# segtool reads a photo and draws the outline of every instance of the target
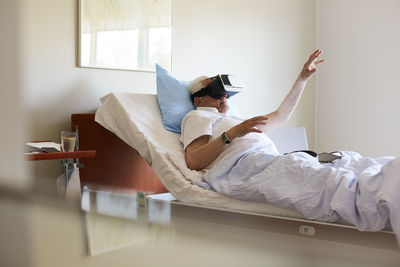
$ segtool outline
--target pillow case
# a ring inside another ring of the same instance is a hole
[[[163,126],[168,130],[177,133],[181,133],[181,124],[184,117],[190,111],[196,109],[192,102],[188,88],[192,81],[181,81],[172,76],[169,72],[160,65],[156,64],[156,74],[157,94],[157,98],[161,113]],[[229,98],[228,102],[230,107],[226,114],[232,116],[241,117],[237,107],[233,101]]]
[[[167,70],[160,66],[161,65],[156,64],[156,72],[157,94],[157,98],[159,105],[162,117],[162,123],[164,127],[168,130],[173,132],[180,133],[181,131],[181,123],[185,115],[190,111],[196,109],[192,103],[188,89],[191,81],[182,81],[178,80],[170,74]]]

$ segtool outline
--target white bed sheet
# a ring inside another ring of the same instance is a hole
[[[147,94],[119,93],[111,93],[101,99],[102,104],[96,113],[95,120],[104,127],[114,133],[126,143],[138,151],[138,152],[152,167],[156,174],[170,193],[178,200],[190,204],[238,211],[250,213],[259,213],[269,215],[296,218],[304,218],[299,213],[264,203],[238,200],[218,193],[214,191],[204,189],[193,184],[204,175],[202,172],[194,171],[187,168],[184,158],[184,151],[179,139],[179,134],[170,132],[164,129],[161,123],[161,115],[156,96]],[[307,145],[306,141],[299,144],[299,149],[306,149]],[[295,134],[299,134],[299,131],[294,131]],[[288,149],[288,147],[282,149]]]

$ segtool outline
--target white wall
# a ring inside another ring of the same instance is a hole
[[[245,91],[239,95],[232,98],[238,105],[245,118],[267,113],[276,109],[287,93],[309,55],[315,49],[315,0],[309,0],[267,0],[258,0],[236,1],[225,0],[211,1],[175,0],[174,19],[173,66],[175,72],[187,77],[195,77],[201,74],[233,73],[241,76],[245,82],[246,86]],[[311,81],[293,118],[287,126],[302,125],[307,127],[311,145],[313,144],[314,121],[313,121],[315,94],[313,82]]]
[[[76,68],[77,14],[77,1],[67,0],[54,1],[48,0],[21,0],[21,7],[20,18],[22,39],[19,44],[21,48],[20,54],[23,72],[21,79],[23,90],[23,102],[26,114],[27,127],[30,131],[29,140],[50,140],[59,141],[61,130],[70,128],[70,114],[75,113],[83,113],[94,112],[100,104],[99,97],[113,91],[124,91],[146,93],[155,93],[154,73]],[[54,180],[62,171],[61,164],[57,161],[41,161],[28,163],[33,170],[33,174],[38,180],[44,177]]]
[[[181,79],[192,79],[200,75],[230,72],[242,76],[247,85],[246,91],[236,101],[245,117],[268,113],[276,108],[291,86],[308,55],[315,47],[315,0],[247,0],[233,1],[225,0],[213,1],[175,0],[173,20],[173,45],[172,72]],[[98,98],[112,91],[125,91],[143,93],[155,93],[155,73],[75,68],[77,18],[76,13],[76,1],[66,0],[53,1],[49,0],[23,0],[21,19],[23,39],[21,43],[24,72],[23,82],[24,94],[23,100],[27,113],[28,127],[31,131],[30,139],[49,139],[57,141],[61,130],[69,128],[69,114],[92,112],[99,106]],[[314,87],[312,81],[305,93],[297,113],[287,125],[302,125],[307,126],[310,144],[313,145],[314,121]],[[31,164],[36,176],[57,176],[62,169],[56,162],[36,162]]]
[[[316,128],[316,146],[318,151],[329,151],[341,149],[354,150],[369,156],[393,155],[398,157],[400,153],[400,125],[398,117],[400,113],[400,89],[398,79],[400,75],[399,63],[400,59],[400,0],[384,0],[380,1],[368,0],[318,0],[317,21],[318,28],[317,32],[318,46],[325,51],[326,65],[320,70],[318,78]]]

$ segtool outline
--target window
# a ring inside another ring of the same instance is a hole
[[[169,69],[171,68],[172,18],[172,0],[80,0],[80,66],[87,67],[150,71],[154,71],[155,62]]]

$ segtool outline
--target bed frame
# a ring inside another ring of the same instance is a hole
[[[79,132],[79,150],[96,150],[96,157],[92,158],[83,158],[79,161],[85,166],[80,171],[81,187],[86,186],[89,188],[103,188],[107,187],[111,188],[141,191],[154,194],[169,192],[160,181],[150,166],[135,150],[125,143],[118,137],[94,121],[95,114],[71,114],[71,129]]]

